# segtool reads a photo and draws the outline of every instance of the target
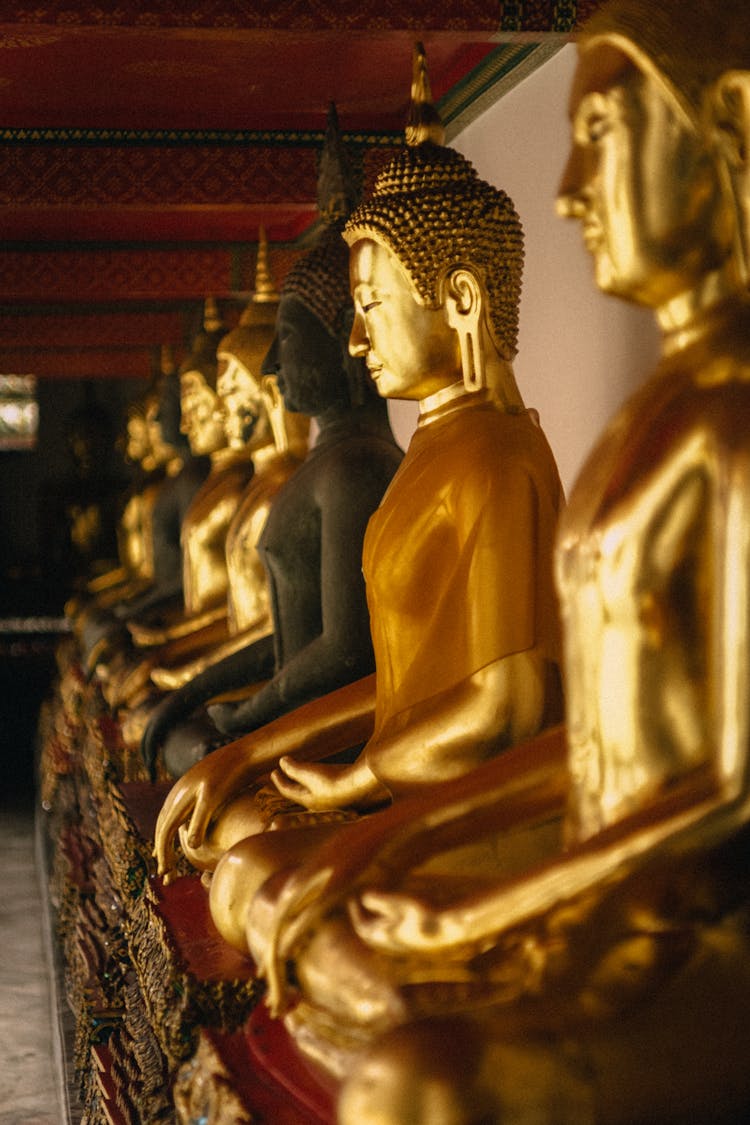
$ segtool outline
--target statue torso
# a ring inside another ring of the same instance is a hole
[[[251,627],[270,614],[270,599],[267,576],[258,551],[258,544],[276,496],[300,464],[298,459],[289,454],[276,455],[261,466],[245,491],[239,506],[235,511],[226,539],[226,563],[228,571],[228,601],[230,628],[231,632],[238,632]]]
[[[561,526],[557,560],[566,644],[568,727],[578,833],[587,836],[635,807],[662,784],[720,752],[726,680],[726,630],[742,602],[733,607],[723,601],[740,576],[723,574],[727,559],[748,553],[729,539],[739,532],[737,504],[746,510],[750,494],[750,467],[746,463],[746,437],[750,424],[750,348],[742,330],[741,324],[718,325],[707,337],[663,360],[650,380],[619,412],[585,466]],[[736,588],[737,599],[742,597],[742,582]]]
[[[325,597],[333,598],[346,592],[335,590],[336,574],[350,568],[333,567],[326,556],[332,548],[350,561],[357,559],[357,573],[361,573],[362,538],[366,521],[378,504],[403,455],[395,442],[356,426],[343,426],[342,432],[315,446],[296,473],[293,481],[278,494],[258,546],[270,583],[275,629],[276,667],[284,667],[291,657],[322,634]],[[364,583],[360,578],[357,591],[346,593],[347,602],[356,605],[350,625],[352,645],[370,644]],[[340,527],[341,533],[333,543],[327,525]]]
[[[227,571],[226,548],[227,533],[242,496],[253,473],[253,461],[247,456],[235,456],[214,469],[196,494],[189,508],[182,526],[183,588],[185,612],[189,617],[225,600],[227,596]]]
[[[553,458],[543,433],[528,412],[507,415],[484,400],[447,413],[416,432],[402,465],[367,531],[364,562],[377,667],[377,728],[416,703],[442,691],[503,656],[537,646],[553,661],[559,660],[559,636],[549,563],[540,565],[538,560],[551,559],[557,517],[562,503],[562,491]]]

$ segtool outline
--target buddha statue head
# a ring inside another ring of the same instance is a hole
[[[217,347],[225,332],[225,327],[219,315],[216,302],[209,297],[205,302],[202,325],[192,341],[190,352],[180,366],[180,384],[181,432],[187,436],[191,452],[194,456],[209,455],[225,448],[227,443],[222,413],[217,392],[217,374],[218,368]]]
[[[341,235],[345,218],[351,208],[355,193],[353,178],[338,130],[335,108],[330,107],[318,181],[318,203],[321,217],[315,244],[297,260],[285,279],[278,308],[275,335],[262,366],[263,374],[276,376],[279,389],[288,410],[318,417],[330,410],[347,410],[376,397],[363,362],[348,355],[348,341],[353,315],[349,283],[348,252]]]
[[[151,448],[151,455],[156,465],[162,465],[189,455],[189,448],[186,437],[181,429],[181,399],[180,376],[175,364],[171,348],[164,347],[161,352],[160,369],[148,396],[145,415]]]
[[[177,456],[177,450],[174,444],[166,440],[162,422],[160,391],[155,386],[144,400],[144,422],[148,447],[148,452],[142,463],[143,467],[149,471],[164,465]],[[173,383],[177,376],[172,376]]]
[[[149,453],[149,439],[146,421],[146,399],[144,395],[130,402],[127,408],[126,415],[125,430],[118,443],[126,461],[135,466],[141,466],[148,457]]]
[[[255,285],[252,297],[242,313],[238,325],[219,341],[217,355],[220,366],[217,388],[224,419],[224,426],[229,446],[234,449],[256,449],[269,444],[272,439],[271,427],[261,388],[261,364],[273,337],[279,298],[269,271],[268,258],[268,246],[264,230],[260,230]]]
[[[747,269],[742,244],[747,242],[746,178],[743,145],[738,143],[736,85],[724,84],[727,67],[750,55],[747,6],[740,0],[714,5],[709,14],[704,0],[669,0],[655,7],[642,0],[618,0],[603,7],[585,26],[579,38],[579,61],[570,99],[573,139],[572,150],[559,191],[558,212],[582,221],[585,242],[594,259],[596,282],[603,291],[667,313],[674,299],[710,284],[719,289],[736,286]]]
[[[506,372],[516,352],[523,254],[523,236],[520,221],[508,194],[482,181],[468,159],[443,145],[444,131],[431,101],[423,48],[415,51],[411,118],[406,131],[406,144],[379,174],[370,195],[349,218],[343,234],[351,249],[351,281],[356,304],[351,346],[354,353],[364,355],[382,396],[422,399],[462,379],[466,390],[478,390],[490,383],[502,396],[505,379],[488,375],[487,361]]]

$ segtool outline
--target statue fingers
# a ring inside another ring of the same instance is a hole
[[[365,891],[359,896],[349,901],[347,907],[354,930],[366,944],[385,952],[394,953],[402,952],[404,947],[401,937],[403,918],[403,902],[400,896],[372,891]]]
[[[347,903],[354,930],[366,944],[388,953],[423,952],[433,951],[441,936],[439,923],[432,910],[422,902],[404,895],[377,891],[365,891],[357,898]]]
[[[215,802],[209,801],[204,787],[200,785],[187,830],[187,841],[190,849],[197,849],[202,846],[216,806]]]
[[[273,770],[270,776],[271,782],[282,795],[295,802],[303,802],[305,797],[309,795],[310,791],[307,786],[295,778],[293,771],[287,772],[283,758],[279,767]]]
[[[192,810],[194,799],[194,789],[181,780],[174,785],[167,796],[158,817],[155,832],[155,840],[154,855],[157,860],[159,874],[166,875],[173,870],[173,860],[176,848],[176,839],[179,828],[186,821]]]
[[[207,710],[209,717],[221,734],[231,734],[241,732],[241,723],[239,726],[236,720],[236,716],[237,708],[235,704],[229,703],[217,703],[208,705]]]

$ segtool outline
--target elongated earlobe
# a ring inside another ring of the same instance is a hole
[[[481,321],[483,306],[483,293],[480,285],[472,270],[458,269],[452,272],[447,281],[446,300],[446,314],[449,325],[458,333],[464,385],[467,391],[474,392],[482,390],[486,387],[485,361],[481,331]]]
[[[278,453],[282,454],[287,452],[289,448],[288,432],[286,427],[284,402],[278,387],[276,376],[266,376],[261,379],[261,390],[270,423],[276,449]]]
[[[747,150],[748,140],[748,115],[750,111],[750,72],[738,71],[730,71],[721,77],[713,88],[709,101],[710,124],[718,141],[722,155],[731,167],[746,170],[748,158]]]
[[[712,134],[723,165],[732,199],[736,225],[735,248],[735,261],[739,279],[744,286],[750,286],[750,154],[748,150],[750,143],[750,71],[729,71],[720,78],[711,91],[706,103],[709,130]]]

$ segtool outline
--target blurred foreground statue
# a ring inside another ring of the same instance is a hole
[[[266,883],[249,913],[249,943],[271,983],[271,999],[305,1051],[345,1081],[339,1103],[339,1122],[435,1123],[737,1122],[750,1113],[750,880],[750,760],[750,307],[747,301],[747,70],[750,65],[750,12],[743,0],[714,5],[692,0],[620,0],[603,8],[583,32],[571,101],[573,148],[558,196],[559,213],[580,220],[602,290],[653,309],[664,336],[660,365],[611,423],[580,475],[561,525],[556,560],[565,631],[568,730],[534,739],[453,784],[339,830],[285,885]],[[558,817],[562,828],[558,846],[519,865],[524,828]],[[457,878],[461,848],[472,866]]]
[[[246,951],[245,916],[254,891],[269,872],[298,860],[335,822],[464,773],[561,716],[558,664],[559,629],[552,577],[552,546],[562,495],[555,463],[535,414],[524,407],[513,373],[522,264],[522,228],[508,195],[481,180],[468,160],[442,145],[442,129],[429,99],[422,52],[415,64],[415,108],[408,144],[381,172],[371,197],[359,206],[345,226],[355,313],[349,345],[352,356],[365,359],[381,396],[418,401],[420,422],[400,469],[367,529],[363,557],[377,676],[325,698],[217,751],[175,785],[161,813],[155,841],[162,871],[171,867],[170,847],[177,831],[193,865],[212,870],[211,909],[216,924],[231,943]],[[352,764],[312,763],[368,738],[363,751]],[[282,759],[271,786],[257,793],[251,785]],[[269,823],[276,831],[258,835]]]

